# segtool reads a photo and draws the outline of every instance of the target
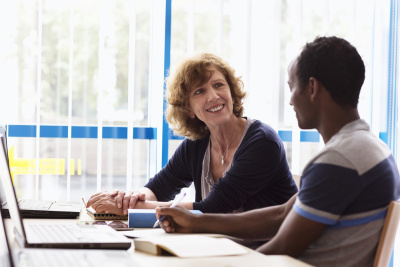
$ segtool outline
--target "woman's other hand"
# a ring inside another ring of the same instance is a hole
[[[116,192],[111,193],[107,191],[103,191],[95,194],[91,196],[86,205],[86,208],[92,207],[96,212],[101,213],[111,213],[119,215],[124,215],[123,209],[122,208],[118,208],[115,198],[114,193]]]

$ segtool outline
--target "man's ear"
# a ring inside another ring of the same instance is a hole
[[[309,80],[309,88],[310,97],[311,101],[315,100],[318,96],[320,93],[321,88],[322,84],[315,78],[314,77],[310,77]]]

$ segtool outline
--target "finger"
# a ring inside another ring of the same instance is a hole
[[[99,195],[103,193],[103,191],[99,191],[101,192],[98,192],[92,195],[90,198],[99,196]]]
[[[95,209],[99,204],[103,204],[109,202],[111,198],[112,200],[113,203],[116,201],[110,197],[110,196],[109,192],[105,191],[98,193],[97,196],[93,197],[88,201],[87,206],[88,207],[92,206]]]
[[[166,228],[168,232],[171,233],[175,232],[175,223],[171,217],[167,217],[167,219],[163,221],[164,226],[165,224],[165,230]]]
[[[156,209],[157,214],[159,214],[159,216],[166,215],[172,216],[176,213],[175,212],[174,208],[170,208],[167,206],[160,206],[156,208]]]
[[[107,204],[99,204],[96,210],[96,212],[101,213],[111,213],[116,214],[117,211],[114,209],[111,208],[113,207]]]
[[[172,231],[172,227],[171,229],[170,225],[167,220],[163,220],[165,221],[160,222],[160,226],[164,231],[169,233],[170,232]]]
[[[94,203],[98,201],[100,198],[100,193],[97,194],[92,196],[88,201],[86,205],[87,208],[94,205]]]
[[[160,214],[161,210],[161,207],[159,206],[158,205],[155,209],[157,219],[159,219],[160,218],[162,214]]]
[[[130,196],[129,207],[130,209],[134,209],[138,200],[138,196],[134,194],[132,194],[131,198]]]
[[[95,204],[91,207],[98,213],[103,213],[104,211],[104,206],[101,204]]]
[[[173,233],[174,231],[174,229],[170,227],[165,227],[165,229],[164,230],[168,233]]]
[[[130,200],[132,195],[132,194],[130,191],[129,193],[125,193],[125,195],[123,199],[123,202],[122,209],[125,215],[128,213],[127,208],[128,210]]]
[[[112,197],[114,197],[118,195],[119,191],[120,190],[115,189],[117,190],[114,190],[111,194]]]
[[[94,210],[99,213],[102,213],[106,210],[104,210],[104,206],[102,204],[96,205],[95,209],[93,206],[93,208]]]
[[[100,193],[95,193],[97,194],[94,194],[90,197],[86,203],[86,206],[87,208],[90,207],[93,202],[93,199],[97,197]]]
[[[138,195],[138,199],[144,201],[145,200],[145,196],[147,196],[143,193],[141,193]]]
[[[172,230],[168,227],[166,227],[161,224],[160,223],[160,227],[167,233],[170,233],[171,231]]]
[[[91,204],[90,205],[96,212],[97,210],[99,206],[99,205],[103,205],[105,201],[101,198],[94,198]]]
[[[159,225],[166,233],[167,231],[167,224],[166,226],[165,221],[163,221],[159,223]]]
[[[121,191],[119,191],[115,198],[116,203],[118,208],[121,208],[123,204],[123,199],[125,195],[125,192]]]

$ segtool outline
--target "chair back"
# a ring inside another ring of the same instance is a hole
[[[376,267],[388,267],[393,248],[396,233],[400,218],[400,201],[392,201],[389,205],[383,228],[381,234],[378,245],[373,266]]]

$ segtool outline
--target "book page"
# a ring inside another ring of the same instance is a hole
[[[159,228],[139,228],[141,229],[136,228],[135,231],[124,232],[123,235],[124,235],[130,238],[137,238],[158,237],[171,236],[182,235],[189,235],[186,233],[166,233],[163,229]],[[240,241],[243,239],[232,237],[227,235],[214,233],[196,233],[196,236],[202,235],[210,237],[219,238],[224,238],[222,237],[228,238],[232,240],[236,240]]]
[[[150,243],[169,252],[170,253],[179,257],[203,257],[218,256],[237,255],[246,254],[247,250],[240,245],[226,238],[216,238],[199,235],[175,235],[171,236],[164,236],[144,238],[139,238],[134,240],[135,245],[135,249],[145,251],[145,248],[141,246],[140,242],[146,243],[147,248]],[[151,251],[147,250],[147,252],[151,253],[158,250],[154,249]]]

